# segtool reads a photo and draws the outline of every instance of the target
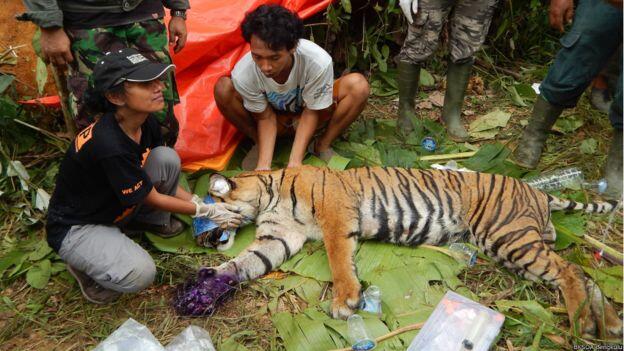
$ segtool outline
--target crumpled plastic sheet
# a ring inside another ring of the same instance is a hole
[[[210,336],[206,330],[198,326],[190,325],[179,334],[164,348],[146,326],[129,317],[123,324],[96,347],[93,351],[196,351],[216,351]]]

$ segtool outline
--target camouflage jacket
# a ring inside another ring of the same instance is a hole
[[[106,11],[120,13],[131,11],[137,7],[143,0],[23,0],[28,11],[16,17],[18,20],[31,21],[42,28],[59,27],[63,27],[63,11],[80,12],[99,12]],[[163,5],[168,8],[181,10],[190,8],[189,0],[162,0]]]

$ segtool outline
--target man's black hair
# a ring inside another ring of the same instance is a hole
[[[251,12],[247,13],[241,25],[243,36],[246,42],[250,42],[252,35],[256,36],[268,45],[270,49],[276,51],[283,49],[290,50],[294,48],[297,44],[299,39],[303,37],[304,31],[303,23],[298,15],[279,5],[262,5]]]

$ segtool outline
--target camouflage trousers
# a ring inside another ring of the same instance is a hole
[[[84,93],[88,88],[93,86],[92,75],[92,70],[98,59],[106,52],[120,49],[126,47],[131,47],[136,49],[149,59],[167,64],[172,62],[168,49],[168,39],[166,27],[162,19],[155,19],[124,25],[110,27],[87,29],[65,29],[71,41],[71,48],[74,59],[69,68],[67,83],[70,94],[68,105],[78,128],[82,129],[93,122],[94,116],[88,114],[83,105],[82,100]],[[170,146],[177,136],[178,124],[173,112],[173,107],[179,100],[173,71],[171,72],[165,81],[166,87],[164,91],[165,109],[155,114],[163,127],[163,135]]]
[[[409,26],[407,35],[398,58],[401,61],[415,64],[427,60],[435,51],[438,46],[440,34],[447,19],[449,23],[449,49],[452,62],[464,62],[472,58],[485,40],[497,2],[497,0],[420,0],[418,10],[413,23]]]

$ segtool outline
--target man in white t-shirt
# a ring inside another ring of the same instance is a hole
[[[308,40],[302,39],[304,33],[303,22],[296,14],[278,5],[263,5],[247,14],[241,26],[243,36],[250,45],[251,51],[236,64],[230,77],[222,77],[215,86],[215,100],[220,111],[240,131],[256,143],[243,162],[243,169],[270,170],[274,148],[277,136],[294,134],[294,140],[289,160],[288,167],[300,166],[308,149],[322,159],[328,161],[334,153],[330,146],[333,140],[357,118],[365,107],[369,93],[369,86],[365,77],[357,73],[348,74],[334,81],[332,57],[319,46]],[[316,130],[326,127],[323,133],[313,140]]]

